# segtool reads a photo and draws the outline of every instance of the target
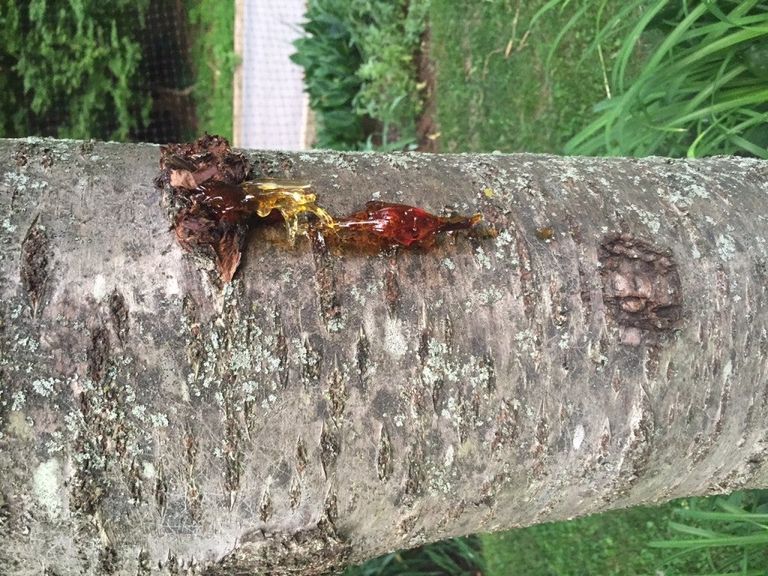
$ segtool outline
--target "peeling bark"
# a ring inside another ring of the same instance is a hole
[[[483,214],[500,232],[495,239],[448,237],[431,249],[373,255],[325,251],[317,238],[286,247],[281,224],[251,231],[234,282],[222,287],[202,262],[182,253],[173,236],[159,190],[153,186],[160,151],[155,146],[30,140],[0,142],[0,574],[53,574],[316,574],[392,550],[452,536],[556,520],[622,507],[768,485],[768,324],[766,284],[768,252],[768,162],[737,158],[684,161],[486,155],[448,156],[253,152],[257,174],[312,181],[325,206],[343,215],[372,198]]]

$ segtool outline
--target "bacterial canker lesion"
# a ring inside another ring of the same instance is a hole
[[[275,178],[251,179],[251,163],[242,155],[231,150],[227,141],[221,137],[207,135],[192,143],[161,146],[161,173],[156,182],[171,190],[171,204],[177,210],[173,218],[173,229],[180,246],[190,251],[214,252],[220,279],[229,283],[238,267],[246,229],[253,222],[283,221],[289,242],[292,246],[300,236],[320,233],[332,247],[351,247],[357,250],[378,250],[395,247],[431,246],[439,234],[477,228],[483,218],[480,214],[439,216],[418,207],[405,204],[370,201],[363,208],[345,216],[335,216],[319,204],[317,195],[309,182]]]
[[[670,249],[653,245],[628,233],[606,235],[599,246],[598,255],[603,286],[603,297],[608,315],[621,326],[635,328],[658,333],[672,331],[679,326],[683,319],[683,292],[676,262]]]

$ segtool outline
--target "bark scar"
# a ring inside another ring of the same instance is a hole
[[[317,292],[319,297],[320,308],[322,319],[329,331],[335,331],[341,318],[341,306],[337,288],[335,265],[334,259],[326,243],[326,239],[320,231],[312,231],[310,237],[315,266],[315,276],[318,288]]]
[[[34,218],[21,245],[21,253],[20,276],[22,284],[30,303],[33,319],[42,309],[41,305],[44,297],[50,273],[49,248],[49,241],[44,227],[38,224],[38,217]]]
[[[370,343],[364,330],[361,326],[359,338],[356,345],[355,359],[362,392],[367,390],[370,378],[370,358],[371,354],[370,347]]]
[[[380,434],[377,458],[377,471],[379,480],[383,482],[387,481],[391,475],[393,466],[393,461],[392,444],[388,433],[385,427],[382,426]]]
[[[330,476],[341,449],[341,439],[337,431],[326,423],[324,423],[320,439],[320,455],[324,476],[327,480]]]
[[[91,333],[90,345],[87,349],[87,376],[95,383],[101,382],[105,376],[109,366],[110,356],[110,340],[108,331],[102,327],[97,327]]]
[[[636,328],[658,333],[671,331],[681,324],[683,301],[681,284],[676,264],[671,250],[654,246],[627,233],[604,236],[598,250],[603,288],[603,299],[607,308],[607,314],[622,327]]]
[[[338,426],[341,424],[346,406],[348,395],[344,379],[336,364],[330,374],[327,392],[332,416],[334,423]]]
[[[320,349],[312,344],[309,336],[305,336],[303,340],[300,361],[300,375],[306,389],[310,389],[317,385],[320,379],[321,372],[322,356]]]
[[[308,462],[308,458],[306,449],[303,441],[301,437],[299,437],[296,444],[296,453],[295,457],[296,461],[296,469],[299,476],[302,478]]]
[[[393,255],[389,258],[384,280],[385,280],[385,299],[388,311],[390,316],[395,317],[398,311],[400,300],[401,292],[398,279],[397,262],[397,254],[395,250]]]
[[[275,308],[274,321],[276,336],[275,355],[278,360],[278,370],[280,383],[282,388],[286,388],[289,380],[288,351],[288,345],[282,320],[279,309]]]
[[[128,333],[129,327],[129,311],[124,296],[116,287],[109,298],[108,302],[110,318],[119,341],[122,343],[125,339]]]
[[[269,532],[262,530],[254,530],[243,535],[239,546],[220,561],[213,572],[231,574],[269,574],[273,576],[286,576],[300,574],[306,576],[318,576],[337,573],[347,563],[353,548],[347,537],[336,529],[331,519],[326,517],[321,519],[316,526],[293,532]]]

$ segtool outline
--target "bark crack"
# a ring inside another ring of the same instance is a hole
[[[38,223],[38,217],[34,218],[21,245],[20,275],[22,286],[30,303],[32,318],[37,317],[42,310],[42,305],[49,280],[50,272],[50,251],[49,240],[45,228]]]

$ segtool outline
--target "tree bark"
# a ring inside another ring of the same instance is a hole
[[[564,158],[530,155],[450,155],[252,152],[257,175],[297,177],[313,183],[321,203],[337,214],[348,214],[372,198],[482,214],[499,232],[495,238],[450,235],[430,249],[369,254],[329,252],[305,240],[286,247],[280,225],[253,230],[233,283],[218,286],[205,264],[183,253],[174,240],[160,190],[153,185],[159,157],[158,147],[30,139],[0,142],[0,574],[311,574],[446,537],[503,529],[688,496],[768,486],[768,424],[766,276],[768,261],[768,162],[737,157],[702,160]]]

